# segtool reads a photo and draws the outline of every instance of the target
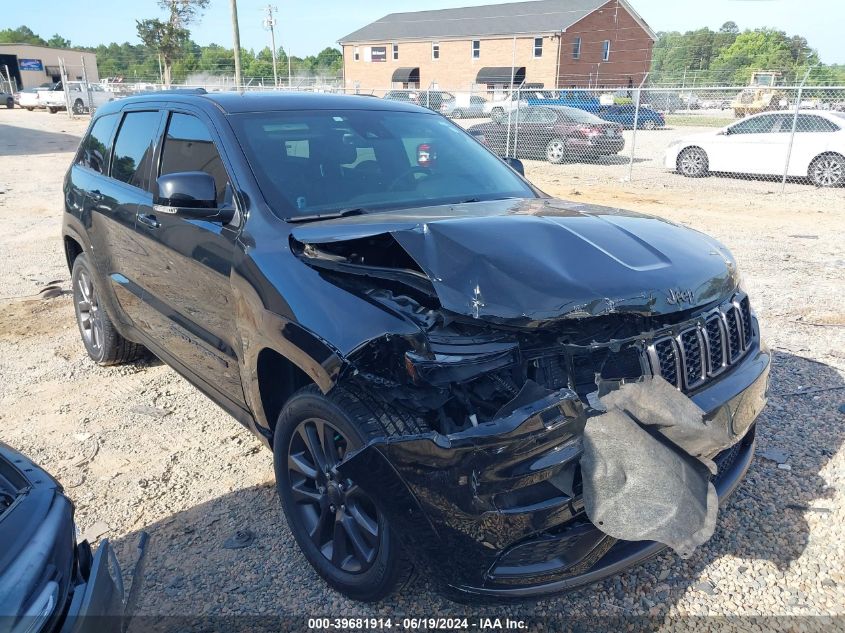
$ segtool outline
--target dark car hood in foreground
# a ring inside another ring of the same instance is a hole
[[[612,208],[545,199],[520,199],[420,208],[326,220],[293,228],[292,239],[304,244],[328,244],[389,234],[410,256],[430,280],[443,308],[459,314],[492,321],[534,322],[626,312],[650,316],[672,313],[719,300],[735,289],[738,281],[735,262],[725,246],[703,234],[658,218]]]

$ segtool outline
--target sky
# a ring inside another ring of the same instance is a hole
[[[670,30],[687,31],[707,26],[715,30],[728,20],[736,22],[740,29],[770,27],[805,36],[826,63],[845,63],[845,44],[842,39],[842,26],[845,22],[845,0],[630,0],[631,4],[656,31]],[[137,43],[135,19],[162,16],[155,0],[113,0],[105,3],[101,0],[29,0],[25,2],[6,0],[0,15],[0,28],[26,25],[46,39],[57,33],[71,40],[72,44],[89,46],[116,41]],[[334,46],[339,38],[391,12],[446,8],[486,3],[475,0],[393,0],[384,3],[367,0],[275,0],[272,4],[278,7],[277,43],[298,57],[315,54],[327,46]],[[230,0],[212,0],[199,23],[192,27],[192,38],[200,44],[218,43],[231,48]],[[241,47],[259,49],[269,45],[269,33],[262,28],[263,7],[267,7],[267,0],[238,0]]]

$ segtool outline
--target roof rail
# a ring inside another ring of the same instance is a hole
[[[200,88],[176,88],[163,90],[153,91],[142,91],[138,94],[148,95],[157,94],[207,94],[207,90],[204,88],[198,87]]]

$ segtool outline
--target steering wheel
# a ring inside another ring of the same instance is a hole
[[[404,179],[413,174],[420,173],[430,177],[431,173],[431,169],[419,166],[413,166],[403,171],[401,174],[391,181],[387,188],[387,191],[393,191]]]

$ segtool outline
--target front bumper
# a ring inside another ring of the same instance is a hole
[[[74,543],[73,506],[58,483],[45,471],[21,454],[0,442],[0,476],[19,492],[0,522],[0,633],[84,633],[91,632],[118,633],[124,631],[140,588],[140,579],[147,537],[142,532],[129,595],[124,590],[122,573],[108,540],[103,540],[94,555],[88,542]]]
[[[522,598],[549,595],[600,580],[657,554],[666,546],[660,543],[618,541],[600,531],[587,519],[580,490],[581,435],[588,416],[576,394],[563,389],[504,418],[446,437],[436,434],[375,440],[341,465],[340,471],[374,494],[418,565],[427,569],[433,579],[440,581],[451,598],[471,597]],[[765,404],[771,355],[755,343],[739,364],[689,397],[705,412],[705,419],[719,422],[731,431],[737,442],[715,458],[721,469],[714,482],[721,503],[738,487],[754,456],[754,422]]]

